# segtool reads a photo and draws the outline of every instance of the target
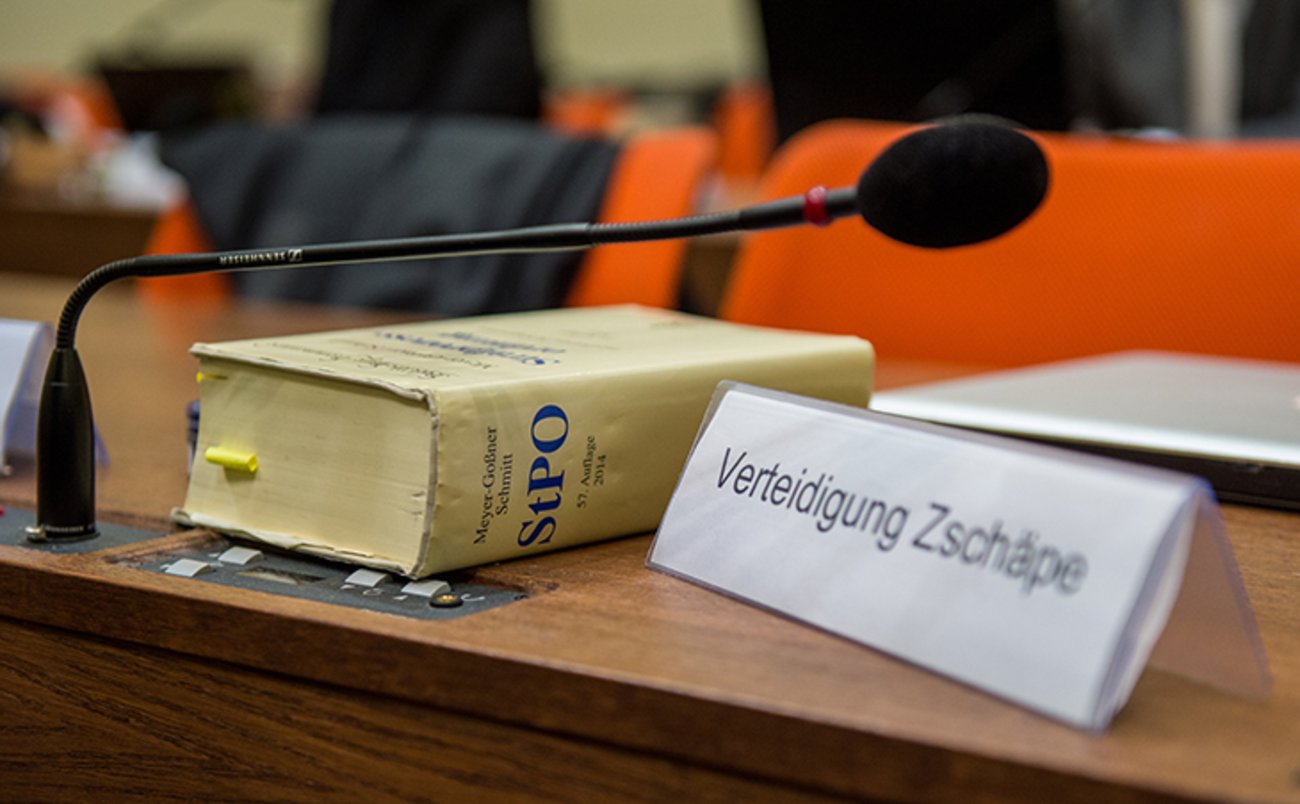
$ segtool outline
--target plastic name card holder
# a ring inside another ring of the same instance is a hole
[[[647,558],[649,566],[772,610],[918,664],[1077,727],[1102,731],[1125,703],[1147,661],[1243,695],[1264,696],[1271,684],[1263,647],[1216,504],[1205,482],[1195,477],[1003,438],[954,430],[743,385],[722,383],[715,395]]]

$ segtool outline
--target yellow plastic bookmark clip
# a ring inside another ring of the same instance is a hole
[[[227,469],[252,474],[256,473],[258,466],[257,458],[255,453],[236,450],[224,447],[214,446],[206,449],[204,453],[204,460]]]

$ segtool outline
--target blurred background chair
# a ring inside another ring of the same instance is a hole
[[[1052,183],[1043,206],[1017,230],[988,243],[946,251],[932,251],[891,242],[859,220],[841,220],[825,231],[802,227],[752,235],[741,247],[720,312],[727,319],[777,326],[859,334],[871,340],[882,355],[960,361],[992,365],[1017,365],[1130,348],[1145,348],[1300,361],[1300,161],[1300,143],[1285,141],[1214,143],[1038,134],[1052,169]],[[803,193],[809,186],[854,184],[865,165],[907,127],[860,121],[832,121],[805,130],[779,150],[763,181],[764,198]]]
[[[468,137],[455,135],[456,147],[473,153],[489,132],[502,136],[476,170],[497,175],[495,196],[464,197],[446,188],[445,174],[465,169],[440,158],[410,161],[410,148],[384,149],[374,129],[388,126],[371,118],[363,135],[351,142],[355,160],[386,159],[389,152],[402,154],[399,171],[408,179],[399,186],[380,180],[384,170],[342,183],[353,191],[351,197],[297,191],[291,201],[265,199],[269,177],[286,169],[275,144],[261,157],[253,157],[238,135],[215,146],[231,159],[248,158],[252,164],[218,171],[251,171],[233,192],[191,186],[191,197],[163,213],[149,241],[148,253],[173,253],[363,238],[405,236],[595,219],[605,222],[644,220],[692,213],[717,156],[716,135],[700,127],[645,132],[619,144],[565,135],[542,127],[510,122],[468,121]],[[610,246],[580,254],[481,257],[440,260],[438,264],[342,267],[348,277],[332,281],[320,271],[302,272],[286,284],[282,276],[247,274],[270,283],[251,287],[226,274],[140,281],[145,297],[177,296],[219,299],[238,293],[354,305],[401,307],[442,314],[464,314],[548,306],[632,303],[669,307],[677,304],[686,245],[682,240]],[[432,212],[406,216],[373,214],[373,209],[397,210],[413,188]],[[206,146],[195,158],[199,165],[223,165],[220,155]],[[260,215],[308,227],[276,238],[286,227],[256,219]],[[315,236],[342,218],[355,222],[329,236]],[[218,223],[205,222],[204,193],[209,213],[224,219]],[[449,228],[448,221],[473,220],[475,224]],[[481,210],[468,218],[459,213],[468,205]],[[403,274],[394,292],[391,276],[396,271]],[[322,160],[308,160],[304,170],[316,169]],[[372,146],[383,151],[375,157],[365,155]],[[201,184],[206,171],[190,177]],[[526,164],[532,177],[520,174]],[[210,210],[219,201],[224,209]]]
[[[756,184],[772,153],[775,143],[775,110],[770,89],[762,82],[750,81],[737,83],[724,88],[713,103],[710,116],[712,128],[718,133],[719,145],[718,171],[722,179],[734,188],[749,188]]]
[[[703,188],[714,166],[718,151],[717,135],[707,129],[690,127],[646,132],[629,139],[622,148],[606,191],[598,218],[599,222],[626,222],[685,216],[697,211]],[[564,302],[569,306],[589,306],[618,303],[633,303],[661,307],[677,307],[688,243],[681,239],[605,246],[586,252]]]

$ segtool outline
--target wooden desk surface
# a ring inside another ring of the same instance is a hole
[[[0,251],[0,271],[79,277],[100,264],[141,253],[157,216],[156,210],[139,207],[127,207],[94,200],[71,200],[32,191],[22,192],[0,185],[0,242],[5,246]]]
[[[16,799],[76,798],[90,789],[117,795],[198,795],[250,799],[310,797],[632,799],[801,799],[841,797],[1082,800],[1144,798],[1300,800],[1300,515],[1230,506],[1223,510],[1276,677],[1268,700],[1246,701],[1152,669],[1104,736],[1082,733],[857,645],[645,569],[646,536],[483,568],[479,579],[524,588],[529,599],[451,622],[422,622],[142,572],[123,560],[208,537],[201,532],[171,535],[142,545],[73,557],[0,546],[0,789]],[[125,286],[90,303],[80,339],[98,416],[115,463],[100,476],[101,517],[165,525],[166,512],[184,495],[184,406],[194,393],[189,342],[394,320],[374,313],[280,309],[145,310]],[[0,316],[53,319],[69,286],[61,281],[0,275]],[[884,362],[881,386],[959,373],[961,368]],[[0,502],[31,504],[32,467],[20,465],[14,476],[0,480]]]

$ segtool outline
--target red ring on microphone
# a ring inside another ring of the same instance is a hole
[[[823,227],[829,225],[833,220],[829,212],[827,204],[828,189],[824,186],[819,185],[809,189],[804,195],[803,202],[803,216],[806,222],[814,226]]]

